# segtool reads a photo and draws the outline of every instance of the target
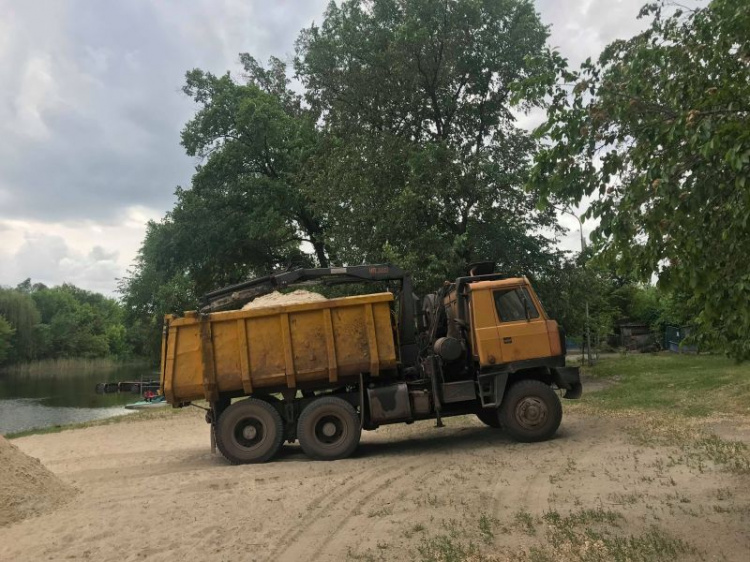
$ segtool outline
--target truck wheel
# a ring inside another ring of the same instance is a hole
[[[562,408],[559,397],[547,384],[533,380],[524,380],[512,385],[506,394],[501,406],[499,419],[502,425],[511,438],[521,442],[535,442],[547,440],[553,436],[559,427],[562,417]]]
[[[486,425],[493,428],[502,428],[500,421],[499,414],[499,410],[496,408],[484,408],[476,412],[476,417]]]
[[[233,404],[224,411],[219,418],[216,430],[216,442],[219,449],[225,458],[234,464],[255,463],[266,462],[276,455],[281,447],[284,439],[283,422],[277,410],[270,404],[264,401],[253,398],[249,398]]]
[[[361,434],[360,420],[353,406],[341,398],[327,396],[317,398],[304,409],[299,417],[297,429],[297,437],[303,450],[309,457],[319,460],[332,460],[345,458],[351,455],[358,445]]]

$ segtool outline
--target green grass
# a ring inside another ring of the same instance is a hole
[[[663,353],[659,354],[637,354],[603,359],[595,367],[584,367],[583,374],[591,378],[610,380],[612,385],[601,391],[586,395],[585,383],[582,402],[598,408],[614,410],[652,410],[691,417],[703,417],[713,414],[750,414],[750,363],[739,363],[723,357],[704,355],[682,355]]]
[[[673,537],[666,531],[655,526],[651,527],[639,534],[619,534],[618,526],[626,520],[620,512],[598,509],[587,509],[565,515],[553,511],[547,513],[542,517],[548,526],[547,535],[549,546],[531,547],[528,554],[528,562],[552,562],[559,559],[558,552],[565,552],[565,560],[584,562],[659,562],[684,560],[699,554],[693,545],[678,538]]]

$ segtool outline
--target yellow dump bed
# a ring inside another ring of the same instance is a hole
[[[249,395],[258,389],[268,392],[340,382],[364,372],[377,376],[380,371],[395,368],[397,364],[395,334],[391,319],[392,293],[379,293],[370,295],[339,298],[322,301],[207,314],[188,312],[184,317],[166,316],[161,361],[161,385],[167,400],[174,404],[200,399],[215,400],[220,392],[239,392]]]

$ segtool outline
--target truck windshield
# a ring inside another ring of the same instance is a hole
[[[504,322],[526,320],[526,307],[524,306],[523,297],[525,297],[528,308],[529,318],[539,318],[539,313],[527,290],[517,288],[515,289],[496,290],[493,295],[499,318]]]

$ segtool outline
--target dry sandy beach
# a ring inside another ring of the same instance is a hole
[[[355,458],[332,462],[310,462],[296,445],[286,445],[278,461],[263,465],[233,466],[209,452],[209,430],[199,409],[189,408],[153,418],[21,438],[11,442],[23,453],[39,459],[65,485],[79,490],[71,497],[40,508],[25,519],[0,526],[0,561],[83,560],[328,561],[351,560],[611,560],[743,560],[750,559],[750,476],[743,465],[709,454],[679,429],[626,417],[599,417],[579,411],[566,414],[557,439],[541,444],[516,444],[470,417],[447,419],[447,428],[436,430],[431,421],[387,427],[365,434]],[[702,427],[730,440],[750,443],[750,423],[744,419],[705,420]]]

